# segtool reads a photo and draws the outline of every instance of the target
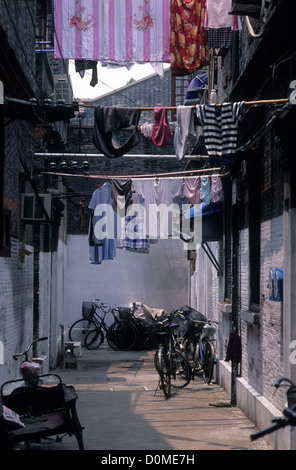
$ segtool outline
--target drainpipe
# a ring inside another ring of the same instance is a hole
[[[238,276],[239,274],[238,269],[239,247],[239,215],[236,201],[232,201],[232,233],[233,255],[232,280],[232,330],[237,329],[238,323]],[[232,89],[234,87],[239,75],[239,31],[233,31],[232,46]],[[231,361],[231,405],[235,407],[237,403],[236,390],[236,378],[238,374],[238,363],[234,361]]]
[[[239,31],[233,31],[232,46],[232,88],[234,87],[239,75]]]
[[[232,280],[232,330],[237,329],[238,321],[238,281],[239,272],[238,268],[239,264],[238,262],[239,254],[239,214],[237,205],[235,200],[232,204],[232,231],[233,253]],[[231,363],[231,405],[235,407],[237,402],[236,397],[236,378],[238,374],[238,363],[232,360]]]

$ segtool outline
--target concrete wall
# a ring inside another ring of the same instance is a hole
[[[150,307],[162,308],[168,311],[188,303],[188,268],[187,253],[184,249],[181,240],[160,240],[157,244],[151,245],[150,254],[138,254],[118,249],[115,260],[103,261],[101,265],[90,265],[88,258],[88,236],[69,235],[67,243],[68,248],[67,261],[67,283],[66,287],[67,297],[67,327],[82,316],[82,301],[91,301],[98,297],[110,306],[125,305],[133,301],[142,302]]]

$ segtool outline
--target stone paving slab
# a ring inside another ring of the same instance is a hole
[[[199,376],[184,389],[175,389],[169,399],[165,398],[161,390],[157,390],[158,378],[153,365],[153,351],[114,351],[103,345],[98,351],[88,351],[83,349],[82,356],[78,358],[77,369],[63,369],[54,371],[62,376],[64,382],[74,385],[79,395],[77,406],[79,417],[84,427],[84,441],[86,450],[99,451],[103,456],[108,451],[167,451],[171,452],[182,451],[217,450],[272,450],[263,438],[251,443],[250,434],[255,431],[254,425],[239,408],[230,406],[229,397],[221,387],[216,384],[206,385]],[[78,448],[75,438],[66,437],[61,443],[48,444],[53,449],[74,450]]]

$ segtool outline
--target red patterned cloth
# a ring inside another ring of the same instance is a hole
[[[170,22],[171,26],[170,60],[172,75],[177,76],[184,76],[192,73],[209,64],[208,55],[207,32],[204,26],[206,5],[206,0],[172,0],[171,5],[171,18]]]

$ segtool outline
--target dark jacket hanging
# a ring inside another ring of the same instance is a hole
[[[138,108],[123,108],[117,107],[97,106],[94,111],[95,121],[93,140],[94,145],[106,156],[112,158],[116,158],[122,156],[139,143],[139,133],[137,128],[141,114],[141,110]],[[123,144],[119,143],[114,133],[123,129],[129,128],[131,126],[131,130],[125,131],[129,134],[126,140]]]
[[[238,332],[235,330],[230,332],[228,344],[225,361],[231,361],[239,363],[241,362],[241,341]]]

